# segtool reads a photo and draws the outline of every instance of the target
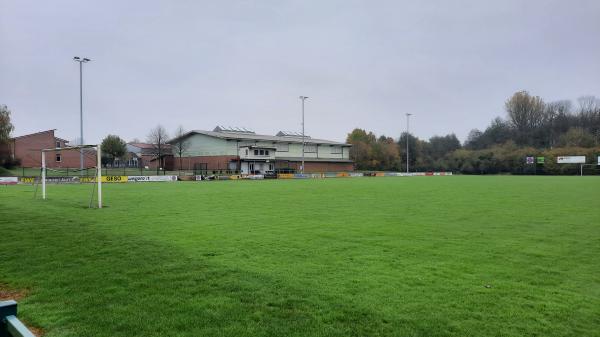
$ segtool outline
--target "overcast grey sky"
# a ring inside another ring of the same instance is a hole
[[[79,69],[72,56],[90,57],[94,61],[84,65],[84,130],[87,143],[96,143],[109,132],[130,140],[135,137],[144,140],[150,129],[160,123],[172,132],[180,123],[187,129],[211,129],[218,124],[247,127],[259,133],[273,134],[279,130],[300,130],[300,95],[310,96],[306,106],[306,133],[314,137],[342,140],[355,126],[397,138],[406,127],[404,113],[412,113],[411,131],[422,138],[455,132],[463,141],[471,128],[484,128],[494,116],[504,116],[503,103],[513,92],[525,89],[548,100],[575,99],[582,95],[600,95],[600,0],[498,1],[180,1],[54,1],[0,0],[0,102],[12,110],[16,135],[56,128],[60,137],[73,140],[79,134]]]

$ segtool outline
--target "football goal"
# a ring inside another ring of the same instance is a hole
[[[598,164],[581,164],[580,167],[580,176],[589,175],[596,175],[600,174],[600,162]],[[599,161],[600,161],[600,157],[599,156]]]
[[[56,158],[61,158],[61,154],[71,151],[78,150],[82,157],[85,156],[89,157],[91,155],[95,156],[94,164],[95,166],[88,167],[78,170],[82,173],[84,171],[88,172],[88,169],[93,169],[94,177],[80,177],[78,181],[81,182],[90,182],[97,186],[97,196],[98,208],[102,208],[102,180],[101,157],[101,146],[99,145],[84,145],[63,147],[44,149],[41,152],[41,160],[42,164],[41,171],[42,199],[46,200],[46,188],[48,177],[48,171],[55,172],[61,171],[60,168],[51,167],[50,168],[46,159],[48,153],[55,154]],[[94,191],[92,191],[92,195],[90,201],[90,208],[91,208],[94,195]],[[71,169],[70,171],[74,173],[78,171]],[[87,150],[96,150],[94,151],[85,151]]]

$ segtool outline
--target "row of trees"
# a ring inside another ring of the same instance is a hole
[[[596,161],[596,156],[600,155],[600,147],[585,148],[579,147],[559,147],[543,149],[518,146],[515,142],[509,141],[503,144],[495,145],[488,148],[479,150],[471,150],[463,148],[450,153],[444,160],[441,166],[433,169],[442,170],[448,170],[470,174],[497,174],[501,173],[524,174],[578,174],[580,169],[579,165],[573,164],[556,164],[556,157],[567,155],[582,155],[592,161]],[[544,164],[527,164],[525,159],[529,156],[545,158]],[[596,172],[595,165],[590,167],[586,167],[586,171],[591,169]]]
[[[383,170],[402,171],[406,166],[406,149],[408,140],[409,161],[410,167],[419,168],[438,166],[437,163],[445,158],[446,155],[456,150],[462,148],[460,142],[454,134],[450,134],[445,136],[434,136],[427,141],[421,140],[414,136],[409,134],[403,133],[397,141],[390,137],[383,136],[378,137],[374,134],[361,129],[355,129],[347,136],[347,143],[354,145],[350,151],[351,158],[355,161],[356,168],[360,170]]]
[[[538,96],[533,96],[525,91],[519,91],[505,102],[506,118],[496,117],[484,131],[472,130],[463,145],[454,134],[432,137],[428,140],[423,140],[403,132],[397,140],[390,137],[376,135],[361,129],[355,129],[347,136],[347,142],[353,145],[351,156],[359,170],[384,170],[401,171],[406,168],[406,143],[408,140],[410,170],[448,170],[466,173],[532,173],[538,171],[554,174],[561,174],[577,168],[569,165],[557,166],[553,159],[560,155],[585,155],[590,159],[600,154],[600,100],[592,96],[584,96],[577,100],[577,108],[569,101],[561,101],[546,103]],[[524,162],[526,156],[544,156],[549,159],[542,167],[535,167]]]
[[[362,129],[355,129],[347,136],[347,142],[353,145],[351,156],[359,170],[384,170],[403,171],[406,166],[406,147],[408,142],[410,167],[414,170],[449,170],[467,173],[500,173],[504,172],[523,173],[529,169],[524,160],[526,156],[544,155],[550,158],[560,155],[586,155],[591,158],[600,153],[600,99],[593,96],[585,96],[578,99],[576,108],[571,101],[564,100],[546,103],[538,96],[534,96],[525,91],[519,91],[505,102],[506,118],[496,117],[485,130],[472,129],[463,145],[454,134],[432,137],[427,140],[422,140],[410,134],[402,133],[397,140],[391,137],[379,136]],[[159,125],[148,133],[147,142],[153,145],[152,153],[159,162],[157,169],[164,166],[164,159],[167,154],[172,154],[178,157],[181,165],[182,157],[190,145],[183,137],[185,130],[180,126],[171,138],[163,126]],[[6,166],[10,158],[6,144],[14,127],[10,120],[10,110],[4,105],[0,105],[0,165]],[[109,164],[126,155],[126,142],[117,135],[108,135],[102,142],[103,152],[107,154],[104,162]],[[545,163],[544,169],[549,173],[562,173],[568,166],[554,167],[551,160]],[[168,139],[175,139],[171,144],[167,144]]]
[[[533,96],[524,90],[514,94],[505,104],[507,115],[506,119],[495,118],[484,131],[476,129],[471,131],[465,144],[466,149],[483,149],[512,140],[519,146],[529,146],[540,149],[559,147],[592,147],[600,144],[600,99],[593,96],[582,96],[577,101],[577,105],[575,109],[571,101],[565,100],[546,103],[538,96]]]

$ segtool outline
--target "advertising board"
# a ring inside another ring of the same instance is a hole
[[[101,178],[101,182],[104,183],[125,183],[129,180],[127,176],[102,176]],[[83,183],[92,183],[96,182],[96,177],[95,177],[89,176],[91,177],[82,177],[78,180]]]
[[[164,176],[130,176],[126,177],[126,181],[131,182],[154,182],[177,181],[177,176],[171,175],[166,175]]]
[[[557,158],[557,163],[562,164],[583,164],[587,161],[585,156],[560,156],[558,157]]]
[[[0,185],[10,185],[17,184],[18,182],[18,177],[0,177]]]

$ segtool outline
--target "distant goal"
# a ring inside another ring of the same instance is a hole
[[[90,181],[97,185],[97,202],[98,208],[102,208],[102,180],[101,157],[101,146],[99,145],[85,145],[51,148],[41,150],[41,158],[42,164],[41,173],[42,199],[46,199],[47,170],[59,171],[55,169],[49,168],[47,164],[46,157],[46,153],[57,153],[66,151],[79,150],[83,154],[84,150],[89,149],[95,150],[95,166],[84,168],[81,170],[95,169],[94,178]],[[92,192],[92,197],[90,200],[90,207],[92,207],[92,201],[95,193]],[[71,172],[76,172],[76,170],[71,170]],[[90,155],[88,152],[84,155]]]

